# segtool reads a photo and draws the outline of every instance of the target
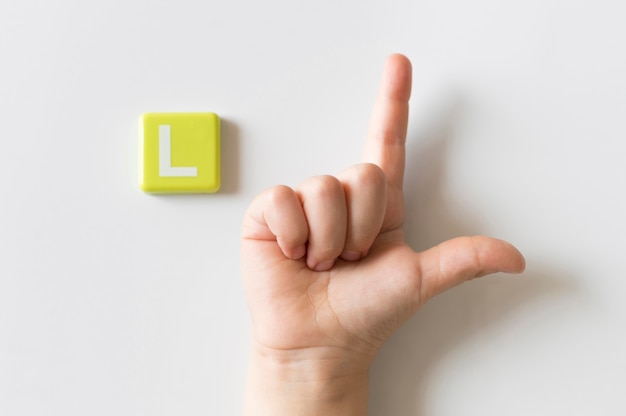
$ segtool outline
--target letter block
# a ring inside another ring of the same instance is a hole
[[[141,116],[140,155],[141,160],[140,177],[140,187],[145,191],[151,193],[212,193],[218,191],[220,184],[220,128],[218,116],[214,113],[146,113]]]

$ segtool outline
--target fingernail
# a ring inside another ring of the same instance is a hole
[[[347,251],[343,253],[342,252],[341,258],[347,261],[356,261],[360,259],[362,254],[356,251]]]
[[[318,271],[326,271],[331,269],[334,264],[334,260],[330,260],[328,261],[322,262],[316,265],[313,269],[313,270]]]

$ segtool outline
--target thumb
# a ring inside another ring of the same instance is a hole
[[[513,246],[507,242],[492,238],[480,236],[462,237],[449,240],[423,252],[417,254],[421,280],[420,301],[422,305],[431,298],[459,284],[471,279],[498,272],[515,273],[521,273],[525,267],[525,260],[521,253]]]

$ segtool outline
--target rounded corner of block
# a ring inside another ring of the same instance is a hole
[[[206,186],[203,191],[205,193],[211,193],[209,194],[217,193],[221,188],[221,181],[219,180],[216,181],[211,183]]]
[[[153,187],[148,184],[144,182],[140,182],[139,185],[140,190],[144,192],[145,193],[152,193],[155,191]]]

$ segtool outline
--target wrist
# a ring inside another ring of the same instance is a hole
[[[246,395],[245,414],[258,416],[267,415],[277,416],[286,415],[329,415],[362,416],[367,414],[367,409],[370,357],[355,353],[347,354],[345,350],[331,347],[316,347],[298,350],[283,351],[268,349],[255,344],[252,350]]]

